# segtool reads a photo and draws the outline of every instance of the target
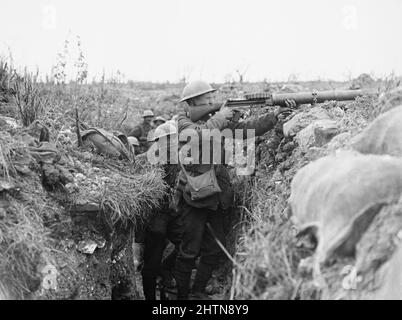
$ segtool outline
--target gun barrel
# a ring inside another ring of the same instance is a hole
[[[273,106],[275,105],[280,106],[286,106],[285,101],[289,99],[294,100],[298,104],[305,104],[320,103],[332,100],[342,101],[353,100],[357,97],[374,93],[375,92],[364,90],[330,90],[326,91],[312,91],[308,92],[286,93],[275,93],[271,94],[265,93],[258,93],[246,95],[245,99],[227,100],[227,106],[234,107],[264,105]]]
[[[321,103],[327,101],[334,100],[341,101],[354,100],[356,97],[365,95],[370,93],[369,91],[361,90],[329,90],[327,91],[304,92],[292,93],[282,93],[272,94],[272,105],[279,105],[284,106],[287,99],[295,100],[295,102],[299,104],[316,103]]]

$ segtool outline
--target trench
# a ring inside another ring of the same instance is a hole
[[[120,300],[136,300],[140,298],[140,294],[136,284],[136,273],[134,263],[133,247],[134,237],[134,227],[133,223],[119,223],[111,227],[97,216],[84,215],[85,219],[77,221],[77,215],[73,215],[73,223],[76,227],[77,236],[82,238],[82,234],[86,234],[90,240],[97,237],[106,240],[104,247],[96,249],[92,256],[85,255],[86,264],[80,264],[81,272],[85,274],[83,283],[79,283],[80,287],[87,286],[87,282],[92,283],[90,295],[81,298],[86,298]]]

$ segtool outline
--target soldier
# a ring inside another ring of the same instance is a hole
[[[153,122],[155,127],[155,128],[162,124],[166,122],[166,118],[165,120],[162,116],[157,116]]]
[[[129,146],[129,147],[131,151],[134,156],[139,154],[140,152],[140,145],[137,138],[131,136],[127,138]]]
[[[145,299],[152,300],[156,300],[156,280],[159,274],[167,277],[172,270],[175,262],[178,251],[175,249],[163,262],[161,267],[162,256],[169,240],[177,247],[180,241],[182,227],[180,217],[177,211],[175,210],[173,201],[174,197],[172,196],[176,186],[176,180],[179,170],[177,164],[170,164],[168,160],[170,159],[170,147],[178,148],[174,142],[170,146],[170,139],[177,139],[177,129],[175,124],[171,122],[166,122],[155,130],[153,138],[157,145],[159,153],[166,151],[167,161],[163,166],[165,175],[164,180],[168,186],[171,192],[163,201],[162,207],[158,213],[153,218],[145,231],[144,244],[144,250],[142,276]]]
[[[199,164],[189,164],[182,166],[186,171],[180,170],[176,201],[183,223],[183,235],[174,271],[178,293],[178,299],[189,299],[191,272],[198,255],[200,258],[192,289],[193,297],[197,299],[208,299],[205,291],[206,285],[218,263],[221,251],[214,237],[224,244],[224,212],[232,207],[234,199],[234,193],[226,166],[221,164],[215,165],[203,164],[200,160]],[[186,101],[188,105],[190,114],[195,109],[199,115],[199,110],[205,110],[203,117],[194,123],[187,116],[181,115],[177,118],[178,130],[179,134],[187,129],[194,129],[199,135],[203,129],[217,129],[222,130],[226,128],[233,129],[255,129],[255,135],[260,136],[274,127],[278,120],[278,116],[289,108],[278,107],[275,111],[262,116],[255,120],[240,122],[233,121],[234,110],[223,105],[218,112],[211,116],[210,114],[213,104],[212,92],[216,91],[208,83],[201,81],[195,81],[186,85],[183,91],[181,101]],[[211,169],[215,169],[217,182],[222,191],[194,201],[191,194],[191,187],[188,182],[188,177],[198,177]],[[288,107],[295,106],[294,101],[288,101]],[[207,222],[213,231],[214,236],[207,227]]]
[[[138,125],[129,132],[128,136],[132,136],[137,138],[140,144],[140,149],[141,153],[146,152],[148,149],[150,145],[149,141],[147,139],[149,131],[153,130],[152,121],[154,117],[154,113],[150,110],[145,110],[142,116],[143,118],[143,122]]]

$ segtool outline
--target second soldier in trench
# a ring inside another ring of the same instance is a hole
[[[144,295],[146,300],[156,300],[157,277],[162,276],[161,289],[173,289],[172,277],[172,273],[178,251],[177,248],[180,242],[182,229],[181,218],[179,214],[175,208],[173,195],[179,170],[178,165],[169,162],[171,150],[177,147],[177,129],[174,122],[166,122],[155,129],[153,136],[153,140],[155,149],[151,148],[148,152],[154,152],[158,154],[159,161],[163,168],[164,172],[164,181],[169,189],[167,196],[163,199],[161,207],[146,227],[144,238],[142,277]],[[168,243],[168,239],[175,247],[172,252],[163,260],[164,253]],[[161,293],[161,300],[163,298]]]

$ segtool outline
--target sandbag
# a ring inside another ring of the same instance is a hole
[[[283,125],[283,132],[286,137],[294,136],[300,131],[306,127],[311,123],[316,120],[326,119],[330,119],[330,117],[327,112],[327,111],[320,107],[314,107],[306,111],[301,112],[295,115],[288,121]]]
[[[383,204],[398,202],[402,194],[402,161],[398,158],[388,156],[364,155],[351,151],[342,151],[337,154],[319,159],[309,164],[298,171],[291,183],[291,194],[289,201],[292,212],[294,216],[294,220],[301,231],[310,229],[317,230],[318,243],[317,252],[318,258],[322,263],[336,250],[340,248],[348,239],[348,250],[352,249],[359,239],[358,235],[370,221]]]
[[[365,154],[387,154],[400,157],[402,156],[402,105],[392,109],[376,118],[370,125],[361,132],[358,136],[353,139],[352,146],[355,150]]]
[[[327,119],[323,119],[321,120],[316,120],[308,125],[308,126],[297,133],[296,139],[302,151],[307,152],[310,147],[320,147],[324,145],[328,142],[335,136],[339,133],[339,129],[335,121]]]

